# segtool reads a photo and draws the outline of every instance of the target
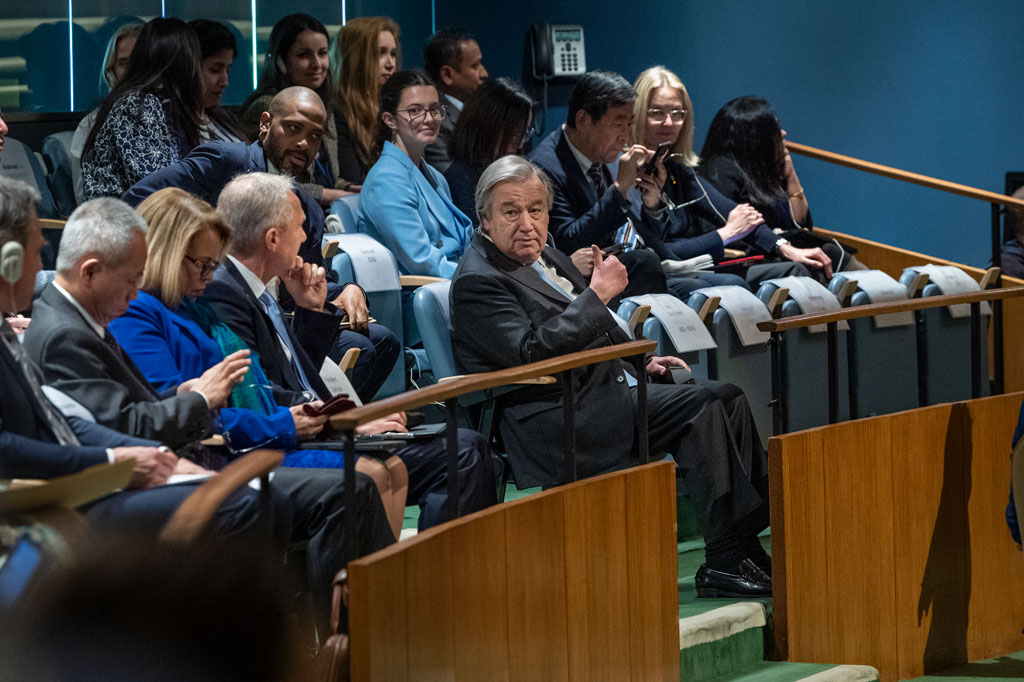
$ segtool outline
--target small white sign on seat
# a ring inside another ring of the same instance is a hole
[[[649,294],[640,296],[635,296],[628,299],[639,305],[650,305],[651,315],[659,320],[679,354],[718,347],[715,341],[696,312],[676,297],[666,294]]]
[[[789,296],[799,304],[803,314],[825,313],[827,312],[841,310],[841,306],[836,296],[825,287],[815,280],[809,277],[789,276],[768,280],[780,288],[785,288],[789,290]],[[807,328],[809,332],[814,333],[824,332],[827,328],[827,324],[811,325]],[[838,329],[848,330],[850,325],[844,320],[839,322]]]
[[[758,322],[771,321],[771,315],[766,305],[751,292],[742,287],[734,286],[704,287],[696,292],[709,297],[720,297],[719,306],[728,313],[742,346],[762,345],[768,342],[770,338],[770,333],[761,331],[757,327]]]
[[[882,303],[908,300],[906,288],[886,273],[878,270],[859,270],[842,273],[846,278],[857,282],[858,288],[864,292],[872,303]],[[904,312],[873,316],[876,328],[881,328],[913,325],[915,320],[913,311]]]
[[[944,295],[948,295],[964,293],[975,293],[981,291],[980,286],[971,276],[956,266],[943,266],[932,264],[917,266],[908,269],[921,273],[927,273],[929,277],[929,283],[935,284]],[[970,304],[955,304],[947,307],[952,318],[970,317]],[[991,315],[991,309],[987,302],[981,302],[981,315]]]
[[[382,244],[368,235],[356,233],[325,235],[325,240],[337,242],[340,250],[348,254],[351,260],[356,282],[367,292],[393,291],[401,289],[396,262],[392,253]]]

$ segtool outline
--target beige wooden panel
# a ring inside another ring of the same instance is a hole
[[[871,418],[837,425],[823,431],[822,440],[824,459],[826,543],[825,563],[828,575],[828,601],[831,657],[823,660],[857,664],[872,662],[883,673],[896,670],[895,588],[893,570],[893,541],[892,476],[890,454],[890,418]]]
[[[961,420],[953,417],[954,406],[946,404],[891,416],[893,477],[892,500],[894,512],[897,646],[899,654],[898,678],[910,678],[965,662],[966,594],[964,550],[966,527],[964,519],[966,501],[963,489],[963,430]]]
[[[479,680],[505,682],[509,679],[508,582],[505,534],[505,508],[500,506],[479,515],[471,522],[454,524],[451,533],[451,570],[457,589],[452,590],[452,608],[455,615],[454,631],[456,680],[468,682]]]
[[[449,534],[439,534],[430,541],[413,544],[404,553],[406,560],[406,604],[408,669],[416,673],[409,676],[417,682],[455,682],[453,588],[453,559]]]
[[[826,569],[826,539],[823,447],[823,428],[817,428],[770,438],[768,460],[770,469],[773,578],[773,613],[776,658],[797,661],[812,661],[830,647],[830,630],[822,625],[828,622],[829,590]]]
[[[508,595],[509,649],[509,679],[513,682],[532,682],[536,680],[568,681],[564,540],[565,531],[562,500],[556,495],[546,495],[527,504],[510,505],[505,513],[508,550],[506,570],[509,582]]]
[[[679,679],[678,630],[678,565],[675,526],[676,521],[675,464],[670,462],[660,462],[637,469],[626,481],[626,507],[628,535],[629,625],[632,677],[633,682],[674,682]]]
[[[970,545],[968,557],[969,595],[967,654],[972,661],[1024,649],[1024,636],[1020,633],[1024,622],[1024,557],[1013,542],[1005,525],[1005,512],[1010,475],[1010,455],[1012,438],[1021,404],[1022,394],[1018,393],[963,403],[970,448],[965,452],[969,469],[964,479],[968,497],[967,512]]]
[[[409,682],[408,669],[406,591],[406,556],[392,548],[377,553],[379,557],[371,563],[350,562],[349,567],[350,595],[350,630],[352,679],[364,682]]]
[[[623,477],[609,477],[595,482],[591,485],[570,489],[562,496],[565,524],[565,564],[569,680],[601,682],[619,682],[630,677],[629,621],[621,616],[628,612],[626,537],[625,484]]]

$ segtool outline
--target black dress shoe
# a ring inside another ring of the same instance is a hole
[[[733,572],[724,572],[708,568],[706,564],[702,565],[695,576],[695,586],[698,597],[725,597],[732,598],[765,597],[772,596],[772,579],[750,559],[745,559],[734,567]]]

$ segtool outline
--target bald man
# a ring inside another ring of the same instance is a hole
[[[128,190],[121,198],[134,207],[150,195],[164,187],[178,187],[215,205],[222,189],[233,178],[243,173],[262,172],[287,175],[293,178],[311,166],[321,145],[326,122],[325,108],[319,96],[311,89],[295,86],[284,89],[274,97],[261,117],[259,140],[251,144],[214,141],[198,146],[182,160],[144,178]],[[358,285],[351,283],[328,283],[328,300],[347,314],[351,323],[351,330],[342,331],[330,354],[332,359],[339,360],[349,348],[358,347],[361,353],[352,373],[352,383],[363,401],[370,401],[388,376],[401,351],[401,344],[386,327],[368,322],[368,309],[365,294]],[[296,182],[292,186],[301,203],[305,217],[303,224],[306,237],[298,253],[306,262],[324,266],[321,244],[325,226],[325,216],[317,201],[304,192]],[[281,300],[283,308],[292,309],[291,301]]]

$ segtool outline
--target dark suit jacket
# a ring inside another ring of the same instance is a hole
[[[279,342],[273,323],[232,261],[228,260],[215,272],[213,281],[208,284],[203,298],[216,310],[222,321],[230,327],[250,349],[259,355],[262,366],[273,387],[275,398],[279,404],[289,406],[306,402],[300,381]],[[326,399],[331,395],[319,375],[319,370],[339,331],[339,317],[334,314],[334,308],[328,304],[327,312],[318,312],[297,306],[289,328],[291,340],[305,374],[320,397]]]
[[[140,180],[123,195],[122,199],[131,205],[136,206],[147,197],[160,189],[168,187],[178,187],[205,200],[215,207],[220,192],[229,181],[239,174],[254,172],[267,172],[268,168],[263,148],[258,141],[250,144],[213,141],[199,146],[180,161],[164,168]],[[301,202],[306,216],[303,227],[307,237],[300,249],[299,253],[305,261],[323,266],[324,262],[321,247],[325,226],[325,215],[318,203],[297,185],[293,183],[294,191]]]
[[[558,293],[533,270],[504,256],[489,240],[477,235],[460,263],[451,285],[452,340],[457,362],[463,372],[486,372],[550,358],[564,354],[628,341],[611,314],[565,255],[549,246],[543,254],[559,273],[571,281],[578,296],[573,302]],[[628,465],[634,436],[634,423],[631,393],[624,379],[625,362],[611,361],[577,370],[578,408],[576,415],[577,468],[580,478]],[[563,420],[561,388],[557,385],[515,391],[503,407],[502,433],[519,486],[550,485],[562,482],[562,446]]]
[[[202,396],[191,391],[179,397],[169,390],[169,397],[157,396],[127,355],[117,355],[92,329],[77,310],[51,283],[34,303],[32,322],[25,336],[24,348],[35,363],[41,367],[47,382],[70,396],[91,411],[99,424],[138,437],[159,441],[175,449],[209,436],[213,430],[212,416]]]
[[[626,200],[610,183],[604,194],[598,197],[592,183],[580,167],[572,153],[563,129],[557,129],[544,138],[529,158],[546,172],[554,187],[554,202],[550,214],[549,229],[554,237],[556,247],[567,254],[595,243],[602,248],[611,244],[616,230],[630,219],[648,247],[654,250],[662,260],[673,257],[661,244],[666,225],[663,218],[657,219],[643,209],[640,193],[633,189]]]

